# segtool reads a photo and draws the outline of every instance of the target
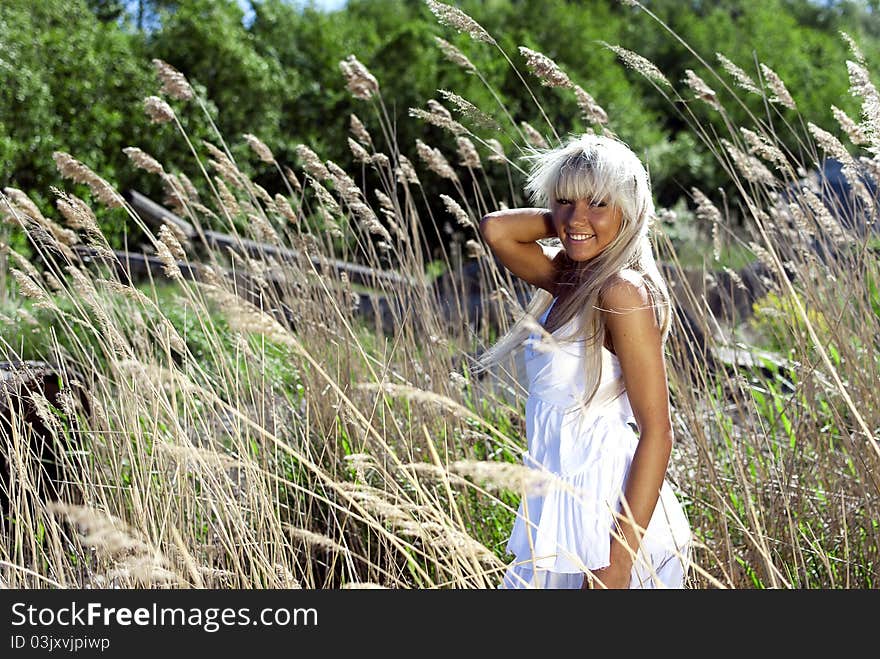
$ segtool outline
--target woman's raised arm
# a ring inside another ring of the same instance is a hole
[[[529,283],[544,289],[556,295],[557,269],[556,262],[547,256],[537,240],[557,236],[549,210],[540,208],[518,208],[495,211],[484,216],[480,223],[480,232],[489,247],[507,269],[520,278]]]

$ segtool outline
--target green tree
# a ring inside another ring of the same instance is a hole
[[[38,197],[45,210],[49,210],[49,185],[62,183],[51,158],[54,151],[67,151],[116,184],[125,179],[128,166],[122,148],[131,144],[131,136],[146,132],[148,122],[141,109],[141,100],[155,84],[149,65],[143,61],[137,39],[123,32],[115,23],[98,21],[83,0],[10,0],[0,5],[0,40],[5,46],[0,62],[3,78],[0,88],[0,166],[2,170],[2,185],[18,187]],[[121,237],[120,223],[106,227],[114,238]]]
[[[89,8],[99,20],[106,22],[117,21],[125,15],[126,11],[123,0],[87,0],[87,4]]]
[[[376,106],[350,97],[338,63],[354,53],[379,80],[382,98],[395,129],[392,140],[414,163],[417,137],[441,149],[454,162],[456,142],[447,132],[407,116],[410,107],[421,107],[441,89],[452,90],[495,118],[504,130],[480,128],[458,116],[482,138],[498,138],[514,158],[521,143],[511,122],[528,121],[547,136],[587,130],[571,91],[544,87],[528,71],[518,48],[522,44],[550,56],[610,114],[610,128],[639,151],[648,163],[660,203],[671,206],[694,185],[709,191],[727,183],[714,158],[697,140],[681,113],[692,111],[705,130],[724,136],[728,129],[719,113],[695,99],[682,80],[691,68],[717,91],[734,125],[750,126],[749,112],[777,130],[778,137],[796,152],[805,129],[793,113],[736,87],[714,56],[719,51],[759,80],[758,62],[768,65],[783,78],[805,119],[833,129],[832,103],[857,117],[858,101],[850,96],[844,60],[852,57],[838,32],[844,29],[859,41],[869,63],[877,56],[877,14],[870,3],[848,1],[819,4],[805,0],[725,0],[721,2],[657,0],[644,3],[717,71],[720,80],[646,13],[612,0],[531,2],[520,0],[464,0],[455,4],[479,21],[496,39],[524,76],[550,122],[545,122],[529,91],[494,47],[440,25],[421,0],[351,0],[341,11],[325,12],[280,0],[253,0],[254,21],[246,26],[237,0],[146,0],[125,4],[130,16],[116,16],[119,3],[111,0],[5,0],[0,11],[0,163],[3,181],[36,194],[45,210],[50,210],[48,188],[61,180],[50,157],[54,150],[68,151],[122,189],[132,187],[162,201],[160,181],[131,167],[121,149],[137,145],[156,157],[171,171],[183,169],[199,184],[190,149],[171,125],[151,125],[142,110],[142,99],[159,88],[149,60],[158,56],[182,71],[206,100],[206,109],[230,145],[238,162],[272,192],[283,191],[275,170],[254,159],[240,137],[245,132],[260,135],[283,164],[295,164],[294,146],[303,142],[350,171],[357,172],[346,143],[350,113],[357,113],[380,140]],[[665,73],[685,102],[671,105],[645,78],[623,66],[599,41],[619,44],[648,58]],[[171,101],[194,144],[219,141],[197,104]],[[436,35],[458,45],[497,91],[498,101],[475,76],[446,61],[434,41]],[[452,192],[449,182],[427,173],[423,178],[425,196],[441,218],[447,216],[437,196]],[[484,161],[488,182],[511,204],[505,169]],[[125,222],[107,217],[106,225],[120,247]],[[724,87],[722,80],[737,94],[742,105]],[[366,187],[376,185],[367,171]]]
[[[147,36],[147,49],[150,54],[166,61],[186,75],[190,82],[203,87],[204,93],[216,108],[215,119],[222,134],[233,142],[241,142],[241,133],[256,132],[269,144],[279,144],[288,138],[280,131],[284,113],[299,96],[299,74],[296,69],[285,67],[271,54],[265,56],[258,51],[255,36],[242,25],[244,15],[236,0],[193,0],[182,4],[173,11],[162,10],[162,29]]]

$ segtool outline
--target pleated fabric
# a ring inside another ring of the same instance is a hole
[[[614,513],[624,511],[620,502],[633,455],[638,444],[637,425],[623,382],[619,360],[606,348],[602,348],[603,370],[598,391],[587,409],[570,410],[586,394],[583,369],[584,341],[560,344],[551,352],[540,348],[538,334],[531,335],[523,352],[530,392],[526,404],[526,430],[528,450],[523,463],[532,468],[550,472],[555,476],[544,491],[523,496],[506,549],[513,557],[499,588],[580,588],[586,571],[608,566]],[[631,588],[683,588],[688,567],[691,538],[689,523],[669,483],[664,480],[659,499],[633,564]],[[552,333],[555,338],[571,327],[571,322]],[[552,305],[540,320],[543,325]]]

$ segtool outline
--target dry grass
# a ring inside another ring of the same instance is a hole
[[[364,188],[303,144],[299,152],[305,184],[254,135],[243,136],[261,162],[274,166],[287,195],[272,196],[241,172],[218,133],[218,145],[192,146],[193,172],[169,174],[157,160],[132,147],[132,162],[164,177],[175,209],[202,233],[208,227],[302,251],[309,258],[235,257],[216,251],[199,283],[182,277],[188,247],[168,228],[155,234],[105,181],[67,153],[56,155],[62,176],[90,185],[96,201],[124,211],[150,238],[174,287],[174,310],[155,282],[135,290],[104,265],[85,267],[70,249],[78,241],[105,247],[85,202],[62,195],[68,230],[42,216],[22,192],[7,190],[0,202],[4,221],[27,233],[36,249],[33,261],[2,251],[16,284],[3,309],[14,326],[48,333],[46,355],[61,370],[61,395],[52,402],[36,394],[20,409],[9,394],[1,447],[10,472],[6,490],[11,512],[0,523],[0,578],[10,587],[106,586],[278,588],[377,587],[495,587],[506,564],[503,549],[519,495],[535,485],[516,465],[524,447],[523,396],[510,364],[491,382],[472,380],[463,365],[494,338],[489,319],[505,327],[511,320],[506,300],[522,286],[488,259],[472,220],[494,207],[516,204],[519,170],[504,154],[494,128],[469,109],[459,124],[435,104],[413,116],[448,126],[460,138],[461,166],[430,145],[418,145],[424,172],[396,151],[379,83],[354,56],[340,64],[351,92],[375,110],[372,129],[353,115],[351,147],[375,187]],[[614,46],[625,63],[653,80],[731,175],[756,257],[766,264],[768,294],[757,307],[752,335],[779,348],[790,367],[713,369],[678,326],[669,345],[669,368],[677,442],[669,473],[695,530],[692,587],[875,587],[878,575],[878,485],[880,266],[869,236],[840,226],[800,172],[814,167],[824,151],[856,153],[816,127],[799,128],[791,120],[794,102],[780,79],[762,65],[765,90],[721,55],[722,67],[749,93],[767,94],[767,115],[718,139],[706,133],[696,111],[660,70],[633,52]],[[465,291],[455,288],[451,322],[431,297],[422,247],[443,220],[430,212],[443,205],[465,236],[446,256],[447,269],[461,269],[465,244],[480,266],[481,317],[470,317]],[[393,329],[361,319],[353,285],[330,267],[330,258],[356,258],[380,270],[391,265],[413,283],[376,285],[392,303]],[[693,314],[711,349],[725,347],[738,330],[712,315],[704,297],[681,276],[673,294]],[[691,71],[684,85],[714,113],[740,100],[721,74],[708,67],[702,77]],[[609,119],[592,98],[547,57],[526,49],[529,67],[577,96],[600,130]],[[869,154],[878,153],[876,91],[860,68],[853,75],[854,91],[866,100],[862,122],[849,121],[847,134],[863,136]],[[736,239],[728,216],[697,191],[698,214],[719,244]],[[441,3],[428,3],[442,22],[500,49],[479,24]],[[45,495],[46,471],[35,449],[43,441],[53,448],[65,476],[52,498]],[[157,62],[165,94],[205,107],[179,73]],[[432,173],[453,181],[459,197],[428,200],[419,181]],[[246,301],[221,271],[231,266],[250,275],[258,293]],[[549,138],[524,121],[504,112],[520,146]],[[480,150],[486,166],[505,167],[511,190],[495,191],[481,172]],[[156,121],[171,121],[188,138],[165,100],[151,96],[144,107]],[[785,149],[774,125],[792,131],[810,160],[800,161]],[[676,249],[659,228],[654,236],[661,260],[677,265]],[[465,55],[442,41],[444,52],[492,87]],[[865,198],[854,155],[845,164],[857,198]],[[40,439],[19,409],[34,410],[47,434]],[[6,353],[19,353],[24,337],[7,338]],[[778,192],[793,184],[798,194],[784,200]]]

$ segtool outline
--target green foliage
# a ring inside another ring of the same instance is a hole
[[[123,0],[86,0],[86,4],[98,19],[105,22],[116,21],[120,20],[125,14],[125,5]]]
[[[0,5],[0,41],[5,45],[0,60],[3,78],[0,87],[0,167],[3,186],[14,186],[33,193],[45,211],[49,212],[49,185],[61,185],[52,158],[52,151],[69,151],[114,185],[126,182],[127,159],[121,150],[132,143],[135,135],[146,133],[147,121],[139,104],[152,82],[148,64],[141,56],[137,36],[124,34],[115,24],[99,22],[82,1],[42,0],[38,2],[11,0]],[[119,240],[125,224],[118,222],[104,224],[104,229],[110,239]],[[77,188],[76,192],[88,198],[87,188]]]
[[[298,374],[290,366],[288,349],[258,335],[246,336],[250,348],[259,354],[262,370],[259,375],[244,373],[252,366],[237,344],[237,333],[231,329],[221,310],[212,308],[208,317],[198,315],[186,301],[177,285],[168,283],[142,287],[140,291],[156,303],[138,307],[139,322],[132,323],[121,320],[116,326],[122,335],[134,345],[140,345],[144,336],[134,339],[134,334],[143,332],[143,327],[160,327],[166,318],[185,342],[189,356],[209,378],[226,378],[230,369],[240,371],[242,382],[253,384],[256,390],[264,383],[294,399],[303,394]],[[103,345],[100,321],[92,311],[78,306],[67,296],[56,295],[51,297],[61,313],[36,305],[29,299],[7,297],[0,308],[0,353],[13,353],[16,358],[54,363],[58,352],[70,361],[89,362],[96,370],[109,371],[108,356]],[[130,319],[134,313],[117,294],[107,294],[106,309],[119,305],[110,315],[121,319]],[[174,353],[181,364],[182,357]]]
[[[442,150],[454,162],[455,140],[447,133],[407,116],[410,107],[422,107],[442,89],[454,91],[499,121],[501,132],[478,128],[456,114],[482,138],[496,137],[514,159],[523,145],[507,117],[528,122],[549,137],[587,130],[571,91],[545,87],[528,72],[517,46],[524,45],[549,55],[610,114],[612,130],[635,147],[648,163],[660,206],[672,206],[695,185],[707,191],[729,184],[717,161],[694,136],[683,113],[690,112],[709,133],[726,134],[723,117],[698,100],[673,107],[643,77],[621,65],[600,40],[636,51],[656,64],[687,100],[693,96],[681,81],[695,58],[645,12],[608,0],[574,4],[564,0],[530,3],[503,0],[454,2],[483,25],[513,59],[550,121],[547,125],[529,91],[495,48],[439,24],[420,0],[351,0],[343,10],[329,13],[279,0],[253,1],[254,21],[243,26],[243,12],[236,0],[144,1],[127,5],[133,16],[120,17],[120,3],[103,0],[10,0],[0,5],[0,74],[0,163],[3,186],[13,185],[35,195],[44,212],[52,214],[49,187],[61,183],[50,155],[55,150],[68,151],[121,189],[134,188],[161,202],[161,182],[128,164],[121,148],[137,145],[158,158],[169,171],[183,170],[204,189],[188,147],[171,125],[151,125],[142,110],[142,98],[159,90],[150,60],[158,56],[182,71],[204,96],[207,109],[243,169],[272,193],[283,191],[275,169],[256,160],[239,137],[246,132],[258,135],[284,164],[295,164],[294,147],[302,142],[349,171],[358,172],[346,145],[349,115],[354,111],[375,131],[377,106],[350,97],[337,63],[353,52],[379,80],[382,97],[396,127],[391,146],[374,136],[386,152],[396,146],[414,162],[417,137]],[[832,103],[857,117],[857,100],[848,93],[845,60],[853,57],[838,32],[846,29],[859,43],[870,63],[877,52],[878,20],[861,2],[834,2],[819,7],[805,0],[739,0],[720,3],[657,1],[646,5],[717,71],[695,70],[718,94],[732,123],[749,127],[758,116],[797,154],[803,129],[788,129],[791,113],[737,87],[714,58],[719,51],[760,81],[759,61],[781,75],[805,119],[833,129]],[[202,140],[220,140],[196,104],[170,100],[197,150]],[[497,101],[477,77],[446,61],[433,40],[440,35],[464,51],[498,93]],[[123,217],[98,209],[102,227],[114,246],[138,244],[139,234]],[[484,162],[488,186],[510,205],[522,202],[517,184],[511,190],[504,167]],[[427,201],[444,218],[437,195],[452,192],[450,183],[428,174],[422,178]],[[433,248],[446,237],[432,235]],[[376,183],[367,171],[366,188]]]
[[[298,104],[299,71],[284,66],[270,53],[261,55],[254,35],[242,26],[243,12],[235,0],[195,0],[183,3],[173,12],[162,11],[162,28],[147,37],[146,50],[153,56],[164,60],[184,73],[192,84],[200,85],[205,95],[215,106],[212,116],[222,135],[238,142],[237,155],[244,156],[240,160],[247,160],[248,149],[239,138],[245,132],[258,132],[263,140],[272,146],[283,145],[288,138],[283,128],[284,117]]]
[[[786,352],[792,345],[809,344],[810,340],[808,334],[807,327],[792,298],[770,292],[753,304],[754,315],[748,321],[750,329],[756,331],[770,351]],[[830,340],[832,336],[828,321],[822,313],[806,305],[800,300],[801,307],[805,309],[807,317],[819,337],[829,337],[827,345],[832,358],[837,352]]]

